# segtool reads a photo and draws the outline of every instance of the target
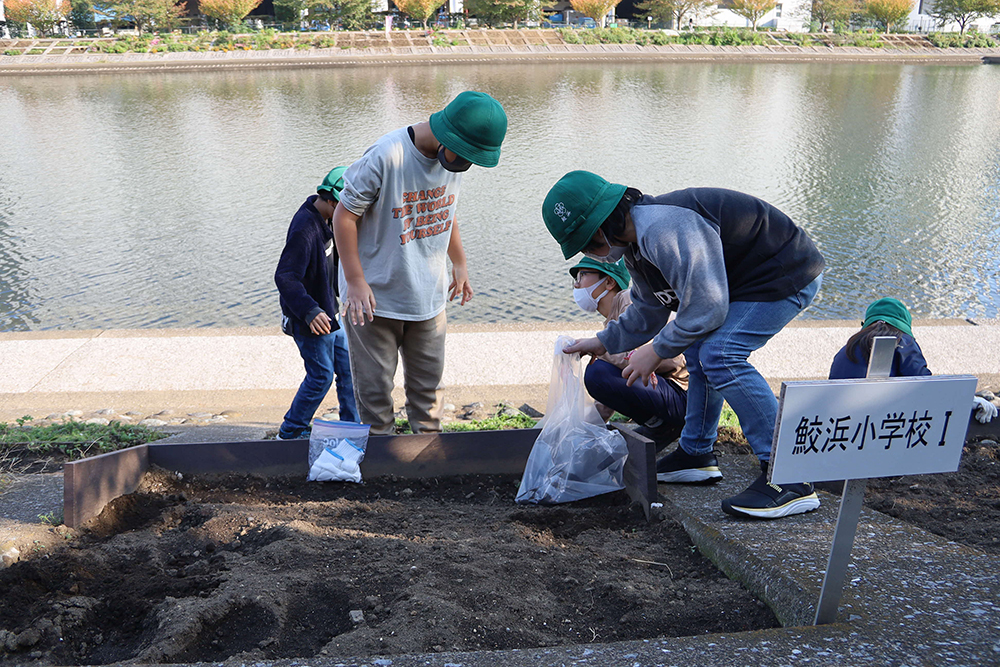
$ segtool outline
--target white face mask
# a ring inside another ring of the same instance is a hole
[[[573,294],[575,301],[580,308],[586,312],[592,313],[598,310],[598,302],[611,291],[607,289],[598,297],[593,297],[592,292],[593,287],[600,287],[600,282],[594,286],[588,287],[574,288]]]

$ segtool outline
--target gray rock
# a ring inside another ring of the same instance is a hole
[[[189,417],[196,419],[208,419],[214,416],[213,413],[203,412],[199,412],[195,413],[189,413]]]
[[[149,427],[159,427],[166,426],[167,422],[162,420],[150,418],[148,419],[144,419],[138,423],[139,425]]]
[[[47,420],[53,420],[60,419],[65,415],[62,413],[51,413],[44,418]]]
[[[96,412],[96,414],[101,415],[114,415],[116,411],[115,410],[110,408],[105,408],[107,409],[102,409]]]
[[[401,497],[412,497],[414,493],[414,491],[410,488],[404,488],[399,492]]]
[[[86,420],[83,422],[84,424],[107,425],[110,423],[108,419],[101,417],[95,417]]]
[[[161,411],[155,414],[155,416],[170,416],[175,414],[175,410],[167,408],[169,409],[167,409],[161,410]]]
[[[15,633],[7,631],[0,631],[0,636],[3,640],[3,646],[8,651],[13,652],[18,650],[17,640],[17,636]]]
[[[63,416],[68,418],[72,418],[82,416],[83,412],[80,410],[71,410],[64,413]]]
[[[469,404],[463,406],[463,409],[467,411],[473,411],[483,408],[482,403],[478,402],[473,403]]]
[[[216,415],[206,420],[210,423],[223,423],[228,421],[226,416],[221,415]]]
[[[25,630],[18,634],[16,640],[18,648],[25,649],[35,646],[41,639],[41,634],[38,629],[33,627]]]
[[[531,406],[526,403],[519,407],[519,411],[523,413],[529,417],[536,419],[540,418],[544,416],[544,414],[535,409]]]
[[[447,412],[451,412],[455,411],[456,407],[453,403],[447,403],[442,406],[443,410]]]
[[[339,412],[328,412],[323,414],[321,418],[324,420],[328,420],[333,421],[339,420]]]
[[[131,410],[125,413],[126,416],[134,417],[137,417],[142,416],[143,413],[137,411]]]
[[[364,614],[362,610],[352,610],[348,613],[353,624],[359,624],[364,622]]]

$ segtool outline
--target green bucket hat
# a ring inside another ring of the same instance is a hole
[[[624,185],[610,183],[598,175],[585,171],[574,171],[566,174],[551,188],[544,200],[542,210],[543,220],[549,232],[560,245],[565,259],[569,259],[583,250],[601,225],[615,209],[627,189]]]
[[[501,104],[485,92],[466,91],[461,93],[442,110],[431,115],[429,121],[431,130],[437,140],[446,148],[466,160],[483,167],[495,167],[498,163],[502,144],[507,128],[507,117]]]
[[[574,266],[568,270],[574,280],[581,269],[595,270],[614,279],[622,291],[627,289],[631,280],[623,259],[613,264],[601,262],[588,257],[584,257]]]
[[[336,201],[340,202],[340,196],[345,184],[343,177],[344,173],[347,171],[348,167],[344,166],[338,166],[331,170],[317,188],[317,192],[324,192],[331,193]]]
[[[896,298],[887,297],[877,300],[868,306],[862,326],[867,327],[876,322],[881,321],[894,327],[906,334],[912,336],[911,326],[912,322],[911,315],[905,305]]]

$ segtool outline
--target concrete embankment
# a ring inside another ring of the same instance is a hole
[[[39,418],[76,409],[85,414],[103,409],[118,414],[133,412],[138,419],[167,409],[179,415],[227,413],[230,423],[278,424],[304,374],[294,341],[273,328],[232,329],[58,331],[0,333],[0,421],[10,421],[27,414]],[[544,410],[555,340],[560,333],[578,338],[593,335],[597,327],[579,323],[451,325],[447,339],[444,381],[444,401],[458,406],[478,401],[488,406],[502,400],[517,406],[525,402]],[[934,374],[970,374],[978,376],[980,389],[1000,390],[1000,320],[983,320],[974,325],[964,320],[917,321],[913,329]],[[782,381],[826,378],[833,355],[857,329],[857,322],[804,320],[794,322],[750,358],[776,390]],[[396,375],[396,402],[403,406],[401,369]],[[323,406],[336,404],[334,391]]]
[[[515,43],[508,38],[501,43],[454,46],[426,45],[299,49],[107,54],[101,53],[70,53],[58,55],[32,55],[0,56],[0,75],[107,73],[151,71],[204,71],[263,68],[314,68],[510,62],[514,63],[634,61],[827,62],[884,62],[977,65],[990,60],[1000,60],[1000,48],[938,48],[927,46],[896,48],[805,46],[747,46],[599,44]]]

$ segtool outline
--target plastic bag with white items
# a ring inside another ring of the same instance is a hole
[[[364,457],[371,425],[363,425],[349,422],[314,420],[310,437],[308,458],[309,470],[307,481],[347,481],[361,483],[361,474],[359,466]]]
[[[567,355],[561,350],[574,342],[572,338],[561,336],[556,341],[553,367],[545,418],[540,421],[541,431],[530,453],[515,502],[520,503],[551,504],[569,502],[622,489],[624,464],[628,454],[626,442],[621,434],[607,429],[584,385],[580,354]]]

